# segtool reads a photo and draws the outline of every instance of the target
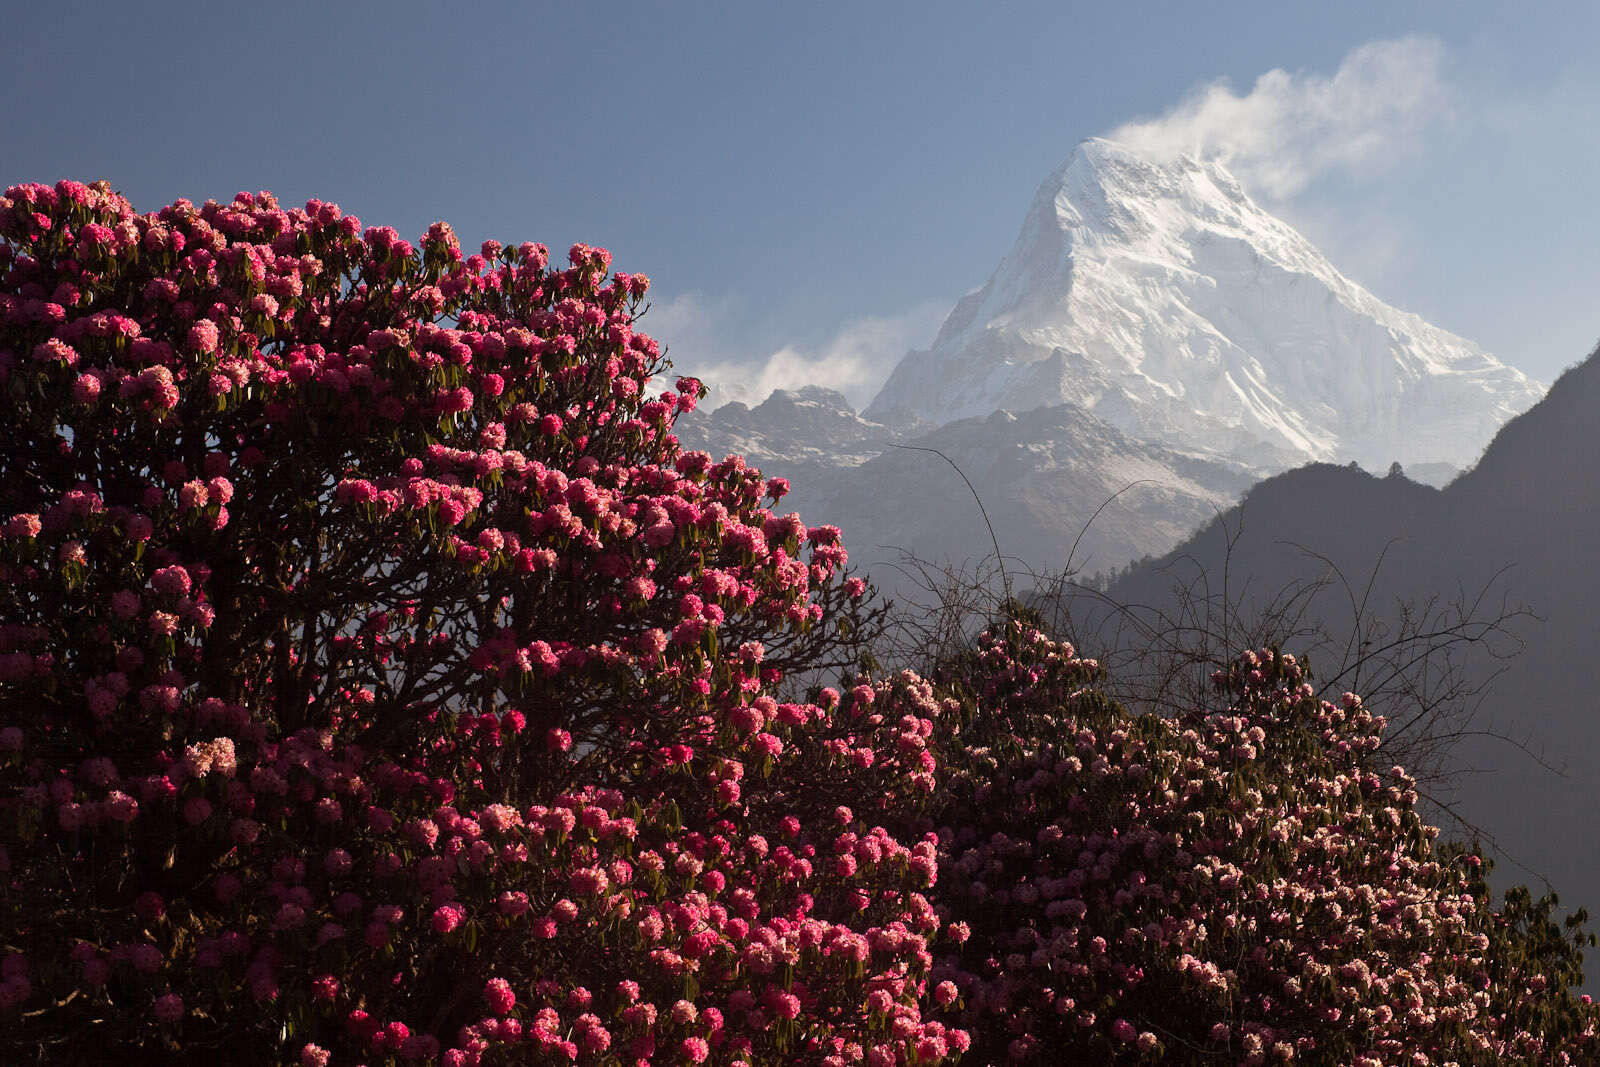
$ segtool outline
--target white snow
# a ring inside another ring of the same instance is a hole
[[[958,302],[929,351],[908,353],[863,415],[870,419],[914,417],[936,425],[1006,409],[1076,404],[1133,438],[1269,473],[1312,460],[1358,463],[1382,470],[1392,461],[1470,466],[1498,427],[1542,397],[1543,387],[1465,340],[1385,304],[1338,272],[1305,237],[1255,204],[1220,163],[1189,158],[1158,166],[1109,141],[1091,138],[1041,186],[1010,253],[983,288]]]

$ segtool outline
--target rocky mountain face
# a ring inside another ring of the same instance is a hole
[[[835,471],[853,468],[878,455],[893,437],[915,427],[915,423],[891,426],[859,417],[842,394],[817,385],[794,390],[776,390],[754,409],[741,402],[730,402],[708,412],[704,407],[679,420],[677,432],[685,448],[702,449],[720,455],[738,453],[755,466],[783,466],[795,471]]]

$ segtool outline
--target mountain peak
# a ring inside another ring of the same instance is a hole
[[[1091,166],[1103,163],[1119,164],[1141,162],[1140,158],[1126,146],[1118,142],[1099,137],[1091,137],[1080,140],[1075,146],[1072,153],[1059,169],[1065,169],[1079,164]]]
[[[1093,164],[1105,163],[1127,165],[1152,165],[1152,161],[1121,142],[1098,136],[1091,136],[1078,141],[1063,167],[1070,166],[1080,160]]]
[[[1056,175],[1064,175],[1068,173],[1095,174],[1103,180],[1130,173],[1174,178],[1214,169],[1227,175],[1226,167],[1218,160],[1203,160],[1192,154],[1182,154],[1167,160],[1153,159],[1120,142],[1100,137],[1090,137],[1079,141],[1068,158],[1057,168]]]
[[[864,413],[868,418],[899,410],[937,424],[1006,408],[1075,403],[1132,436],[1240,463],[1264,473],[1313,460],[1359,463],[1382,470],[1391,462],[1471,464],[1499,425],[1540,398],[1541,387],[1468,342],[1385,304],[1338,272],[1304,236],[1254,203],[1220,160],[1152,161],[1113,141],[1090,137],[1041,184],[1010,252],[983,288],[958,302],[929,351],[908,353]]]

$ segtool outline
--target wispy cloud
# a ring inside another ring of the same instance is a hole
[[[729,337],[738,332],[732,304],[687,293],[652,308],[640,326],[667,346],[676,373],[697,375],[710,387],[708,402],[714,406],[737,400],[756,405],[774,390],[816,385],[839,391],[859,410],[869,402],[897,362],[912,348],[928,345],[949,308],[946,302],[927,301],[890,315],[860,317],[845,323],[829,339],[813,347],[790,344],[747,355],[730,349]]]
[[[1357,173],[1379,169],[1413,148],[1424,129],[1449,113],[1452,94],[1444,76],[1445,50],[1438,40],[1411,36],[1365,44],[1350,52],[1332,76],[1275,69],[1262,74],[1248,93],[1240,95],[1223,79],[1199,87],[1163,116],[1126,123],[1106,136],[1154,159],[1170,159],[1185,153],[1222,159],[1249,189],[1279,200],[1295,195],[1320,174],[1338,169]]]

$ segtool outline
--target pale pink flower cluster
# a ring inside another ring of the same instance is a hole
[[[1062,1057],[1188,1055],[1188,1049],[1246,1064],[1297,1062],[1449,1063],[1475,1048],[1495,1062],[1577,1063],[1595,1051],[1592,1021],[1568,1036],[1516,1026],[1530,991],[1490,988],[1489,933],[1498,929],[1473,854],[1440,850],[1417,812],[1414,784],[1399,767],[1379,775],[1365,764],[1384,726],[1351,694],[1339,706],[1318,700],[1293,656],[1253,651],[1217,677],[1218,705],[1176,719],[1130,715],[1094,690],[1097,665],[1022,623],[994,627],[940,679],[976,696],[977,708],[942,771],[955,790],[940,833],[943,901],[972,936],[940,957],[939,971],[960,990],[958,1021],[979,1036],[991,1061],[1056,1062]]]

